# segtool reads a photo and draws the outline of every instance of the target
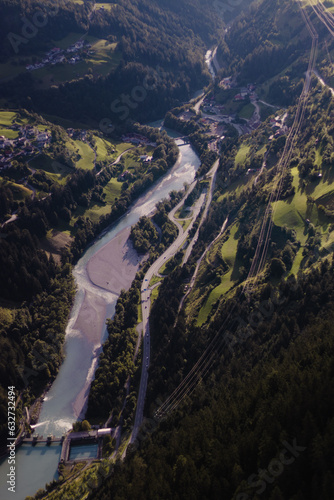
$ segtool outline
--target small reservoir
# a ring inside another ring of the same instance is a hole
[[[84,459],[86,459],[84,460],[97,458],[98,454],[98,444],[96,443],[86,443],[78,442],[80,443],[75,443],[71,444],[69,458],[70,461],[75,460]]]

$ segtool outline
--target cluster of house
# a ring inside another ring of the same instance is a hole
[[[46,53],[44,59],[40,62],[33,64],[27,65],[26,69],[30,71],[36,70],[44,67],[48,65],[54,65],[60,63],[66,62],[70,64],[74,64],[81,60],[82,55],[78,54],[79,51],[83,51],[83,49],[90,54],[94,53],[88,49],[91,48],[91,44],[87,43],[83,40],[79,40],[74,44],[69,47],[65,50],[56,47],[52,49]]]
[[[205,113],[218,115],[222,113],[224,109],[224,105],[222,105],[219,103],[217,103],[214,96],[210,96],[212,97],[206,97],[203,101],[201,108]]]
[[[125,135],[122,136],[122,141],[124,142],[131,143],[135,145],[149,145],[155,147],[157,143],[152,142],[146,137],[142,135],[134,133],[133,134],[129,134]]]
[[[273,133],[269,138],[270,141],[281,136],[286,135],[288,131],[288,127],[285,124],[285,119],[287,115],[286,114],[281,117],[279,116],[273,117],[275,118],[270,119],[270,125],[273,129]]]
[[[248,97],[252,100],[257,100],[258,97],[256,93],[255,92],[256,86],[253,84],[248,84],[247,87],[244,87],[240,89],[240,93],[236,94],[234,97],[234,101],[243,101]]]
[[[18,131],[19,136],[15,139],[9,139],[4,136],[0,136],[0,170],[2,170],[9,167],[14,158],[20,158],[40,153],[43,148],[47,147],[51,140],[51,136],[47,129],[40,131],[31,125],[21,126],[15,124],[10,127],[13,130]]]
[[[84,142],[86,140],[87,136],[87,130],[79,130],[71,128],[69,128],[66,130],[68,135],[75,140],[80,140]]]
[[[228,90],[236,87],[236,83],[234,79],[230,76],[231,77],[227,77],[221,80],[219,84],[219,87],[225,90]]]

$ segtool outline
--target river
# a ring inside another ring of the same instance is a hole
[[[41,435],[53,434],[58,437],[71,428],[73,422],[84,415],[90,383],[93,379],[102,345],[107,335],[105,324],[106,319],[112,317],[120,289],[115,293],[93,284],[87,271],[89,264],[96,255],[123,231],[137,222],[139,218],[152,212],[157,202],[167,197],[172,190],[180,191],[186,183],[191,184],[201,163],[191,145],[181,145],[180,150],[180,158],[176,165],[146,193],[140,197],[127,213],[107,233],[88,248],[74,269],[77,291],[66,332],[65,345],[65,359],[55,380],[44,401],[36,431]],[[6,457],[0,463],[0,500],[24,500],[26,496],[35,494],[37,490],[58,477],[57,468],[60,457],[61,446],[55,443],[50,446],[42,444],[34,446],[23,444],[16,451],[16,489],[15,494],[8,491],[7,478],[9,467]],[[100,319],[89,326],[95,330],[92,334],[93,342],[84,336],[77,326],[81,315],[85,318],[85,301],[90,301],[94,299],[99,306],[95,312]],[[215,49],[207,52],[205,61],[213,79],[216,73],[213,61],[215,54]],[[171,137],[177,138],[179,134],[165,128]],[[162,127],[163,119],[151,124],[151,126]],[[203,91],[198,91],[194,97],[201,95]]]
[[[72,424],[78,417],[83,416],[90,383],[94,377],[101,346],[106,337],[105,319],[112,316],[120,289],[109,291],[92,283],[88,272],[88,268],[94,257],[123,231],[137,222],[139,218],[152,212],[157,202],[167,197],[172,190],[180,191],[185,183],[191,183],[200,164],[200,160],[190,145],[182,145],[180,149],[180,158],[176,165],[133,205],[126,215],[121,218],[106,234],[90,246],[74,268],[74,274],[77,286],[77,291],[66,332],[65,345],[65,359],[53,384],[44,401],[36,431],[45,436],[49,434],[59,436],[71,428]],[[57,476],[57,467],[60,455],[61,446],[55,444],[51,446],[40,444],[34,447],[30,445],[23,445],[17,449],[16,460],[16,491],[15,495],[7,490],[7,475],[9,471],[7,459],[2,460],[0,467],[0,500],[22,500],[28,495],[32,495]],[[93,340],[86,337],[77,326],[81,315],[86,322],[85,311],[85,303],[93,301],[100,306],[95,310],[99,316],[98,321],[89,324]],[[136,276],[134,270],[132,279]]]

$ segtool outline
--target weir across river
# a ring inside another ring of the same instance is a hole
[[[70,432],[60,437],[48,436],[47,438],[38,435],[30,437],[24,437],[17,441],[16,445],[25,444],[30,444],[33,446],[37,444],[45,443],[46,445],[50,445],[53,443],[62,443],[62,447],[59,464],[66,464],[76,461],[74,460],[70,460],[70,455],[71,445],[75,443],[76,445],[81,444],[92,444],[97,443],[98,447],[97,452],[97,457],[86,459],[87,461],[94,460],[98,460],[102,459],[102,454],[103,438],[113,432],[113,429],[109,428],[108,429],[104,429],[76,432]],[[78,460],[83,461],[85,459],[81,458]]]

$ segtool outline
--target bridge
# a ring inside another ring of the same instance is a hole
[[[111,435],[114,429],[110,428],[102,428],[104,429],[76,432],[68,432],[67,434],[60,437],[50,436],[44,437],[37,434],[30,437],[20,436],[16,441],[16,446],[23,444],[30,444],[33,446],[44,443],[44,444],[49,445],[56,443],[62,444],[60,459],[58,468],[60,464],[73,463],[77,460],[70,460],[70,453],[72,442],[76,442],[76,444],[97,443],[98,447],[97,456],[94,458],[86,459],[84,458],[76,459],[82,461],[102,460],[103,437],[107,435]]]
[[[16,445],[17,446],[21,444],[29,444],[35,445],[39,443],[44,443],[49,445],[53,443],[62,443],[64,439],[64,436],[60,437],[49,436],[45,437],[37,435],[30,437],[21,437],[21,438],[17,440]]]
[[[185,145],[190,144],[190,140],[188,136],[182,136],[184,137],[179,137],[175,138],[175,142],[176,141],[178,146],[182,146]]]

